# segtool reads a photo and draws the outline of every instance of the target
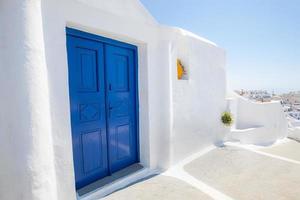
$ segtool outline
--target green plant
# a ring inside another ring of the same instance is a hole
[[[223,113],[221,117],[221,120],[225,126],[231,126],[233,123],[233,118],[231,113],[226,111],[226,112]]]

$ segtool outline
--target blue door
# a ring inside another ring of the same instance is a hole
[[[108,131],[109,159],[111,173],[117,171],[137,161],[137,138],[135,121],[136,123],[136,104],[135,100],[136,96],[135,77],[135,66],[134,51],[130,49],[122,48],[110,45],[105,45],[106,74],[107,88],[107,101],[108,111],[107,122],[108,126],[107,133]]]
[[[82,187],[111,174],[138,161],[137,144],[137,133],[136,70],[136,47],[116,41],[72,29],[67,28],[67,42],[69,73],[69,84],[72,132],[73,154],[76,184],[77,189]]]

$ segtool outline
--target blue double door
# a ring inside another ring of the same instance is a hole
[[[76,188],[78,189],[128,166],[138,161],[137,132],[136,71],[136,47],[131,45],[86,33],[72,29],[67,29],[67,44],[69,75],[69,83],[71,114],[74,170],[75,168]]]

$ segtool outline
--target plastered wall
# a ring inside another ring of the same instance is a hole
[[[283,108],[280,102],[269,102],[263,103],[253,102],[249,100],[235,94],[232,94],[232,96],[235,100],[230,103],[234,104],[236,112],[235,121],[235,128],[239,131],[234,131],[232,137],[241,141],[244,143],[260,145],[266,145],[271,144],[275,142],[279,139],[285,138],[287,135],[287,120],[283,111]]]
[[[217,136],[222,130],[219,118],[225,107],[225,94],[226,82],[224,65],[225,61],[224,51],[208,41],[185,31],[159,25],[137,0],[117,1],[102,1],[84,0],[2,0],[0,4],[0,25],[1,29],[0,38],[0,86],[1,90],[0,135],[0,199],[47,200],[60,200],[75,199],[74,175],[73,164],[68,82],[68,72],[65,27],[70,27],[129,43],[138,46],[139,58],[139,126],[140,160],[145,167],[157,169],[165,169],[217,140]],[[181,58],[188,68],[189,80],[177,81],[176,58]],[[130,12],[124,12],[123,7],[129,8]]]

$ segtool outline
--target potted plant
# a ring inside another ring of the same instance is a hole
[[[223,113],[221,117],[221,120],[223,124],[227,127],[231,127],[231,126],[233,123],[233,118],[231,113],[227,111]]]
[[[227,139],[228,135],[229,137],[230,130],[234,120],[232,114],[230,112],[226,111],[227,112],[222,113],[221,118],[221,120],[220,120],[224,126],[223,125],[224,129],[223,130],[219,132],[216,139],[216,143],[214,143],[218,146],[223,146],[223,144]]]

